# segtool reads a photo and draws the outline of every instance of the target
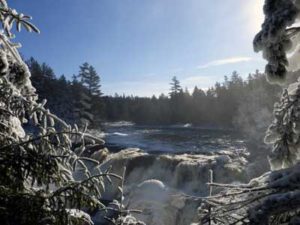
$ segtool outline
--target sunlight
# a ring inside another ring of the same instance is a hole
[[[11,225],[214,225],[244,224],[271,225],[300,224],[300,26],[300,14],[300,0],[155,0],[89,1],[75,0],[53,1],[14,1],[0,0],[0,124],[0,224]],[[32,13],[32,17],[25,15],[19,11]]]
[[[247,16],[248,19],[247,24],[249,28],[249,32],[254,34],[258,32],[259,31],[264,20],[264,16],[263,11],[262,9],[264,4],[264,0],[253,0],[247,2],[249,3],[245,4],[244,12],[245,16]]]

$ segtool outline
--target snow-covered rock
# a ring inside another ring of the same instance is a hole
[[[107,157],[109,153],[109,150],[106,148],[102,148],[104,149],[101,149],[97,151],[94,152],[91,156],[91,158],[96,160],[100,163],[104,161]]]
[[[202,200],[194,196],[207,196],[209,192],[207,184],[209,181],[209,171],[213,170],[215,182],[229,183],[237,181],[244,181],[246,175],[244,168],[247,162],[242,151],[238,152],[224,151],[217,154],[207,155],[193,155],[189,154],[173,155],[164,154],[156,155],[147,153],[138,149],[126,149],[117,153],[109,154],[99,168],[104,171],[111,166],[111,172],[119,175],[123,175],[124,167],[126,170],[124,187],[125,205],[130,209],[135,209],[142,210],[142,214],[134,214],[134,216],[150,225],[184,225],[192,223],[195,215],[197,214],[197,209]],[[120,193],[116,187],[122,185],[118,180],[114,180],[114,187],[107,188],[103,198],[108,199],[119,198]]]

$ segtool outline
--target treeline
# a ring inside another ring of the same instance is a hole
[[[269,84],[266,80],[264,74],[257,71],[248,76],[247,80],[243,80],[241,76],[239,76],[237,72],[233,72],[229,79],[226,75],[223,83],[217,83],[206,91],[200,89],[196,86],[191,94],[187,89],[183,90],[177,78],[173,77],[171,84],[170,92],[168,96],[162,94],[158,97],[147,98],[124,96],[107,96],[103,98],[106,106],[105,114],[107,120],[113,121],[120,120],[127,120],[145,124],[165,124],[190,123],[208,126],[231,127],[247,120],[251,123],[250,119],[254,120],[260,117],[252,118],[255,113],[263,111],[264,114],[272,115],[272,111],[273,105],[281,89],[280,87]]]
[[[41,99],[47,99],[49,108],[58,115],[71,122],[83,123],[87,122],[93,125],[99,125],[101,121],[118,121],[123,120],[132,121],[139,124],[166,124],[191,123],[204,126],[227,127],[232,127],[236,126],[243,127],[249,131],[251,126],[257,125],[259,127],[271,121],[273,105],[280,93],[281,88],[277,86],[268,84],[264,75],[258,71],[252,74],[251,73],[245,81],[235,70],[229,77],[225,75],[223,83],[217,83],[212,87],[205,91],[200,89],[196,86],[191,93],[187,90],[182,88],[178,79],[173,76],[170,86],[170,93],[167,95],[162,94],[158,97],[138,97],[121,95],[115,94],[115,96],[103,96],[101,92],[100,78],[95,69],[87,63],[79,67],[79,73],[73,76],[72,80],[67,80],[63,75],[57,78],[51,68],[44,63],[42,65],[32,58],[27,62],[31,71],[33,83]]]

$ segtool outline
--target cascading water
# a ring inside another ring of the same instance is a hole
[[[212,155],[201,155],[181,154],[177,155],[163,154],[152,154],[144,152],[138,149],[128,149],[108,155],[106,159],[101,166],[101,170],[104,170],[111,166],[114,173],[121,175],[126,167],[124,190],[125,200],[125,205],[130,209],[138,209],[143,213],[134,215],[149,225],[182,225],[191,224],[195,218],[196,213],[201,201],[198,197],[207,196],[209,191],[206,184],[209,180],[209,171],[214,170],[214,178],[216,182],[232,182],[245,180],[244,166],[247,162],[245,158],[246,152],[241,150],[233,151],[222,151]],[[117,188],[111,188],[106,191],[104,198],[109,199],[118,198],[119,192]],[[97,219],[95,221],[97,225]]]

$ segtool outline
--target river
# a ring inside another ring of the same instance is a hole
[[[194,126],[190,124],[177,125],[161,126],[137,125],[127,122],[118,122],[116,123],[108,123],[104,124],[105,140],[108,146],[112,149],[118,150],[126,148],[139,148],[150,153],[170,153],[174,154],[187,153],[197,154],[198,153],[204,153],[234,149],[245,149],[245,143],[242,135],[235,131],[227,129],[208,128],[198,126]]]
[[[194,126],[190,124],[163,126],[142,126],[127,122],[105,123],[102,131],[109,153],[100,166],[100,171],[106,171],[109,167],[111,172],[121,176],[126,170],[124,182],[124,203],[128,209],[139,209],[142,213],[132,214],[149,225],[186,225],[197,221],[198,208],[202,202],[194,196],[207,196],[209,192],[207,183],[210,179],[210,174],[213,173],[213,181],[221,183],[235,183],[246,179],[245,167],[247,163],[246,156],[246,147],[243,137],[238,133],[232,130]],[[117,187],[121,185],[120,181],[115,181],[114,186],[108,185],[103,195],[103,199],[118,199],[120,194]],[[108,224],[102,219],[103,215],[99,212],[93,218],[95,224],[100,225]]]

